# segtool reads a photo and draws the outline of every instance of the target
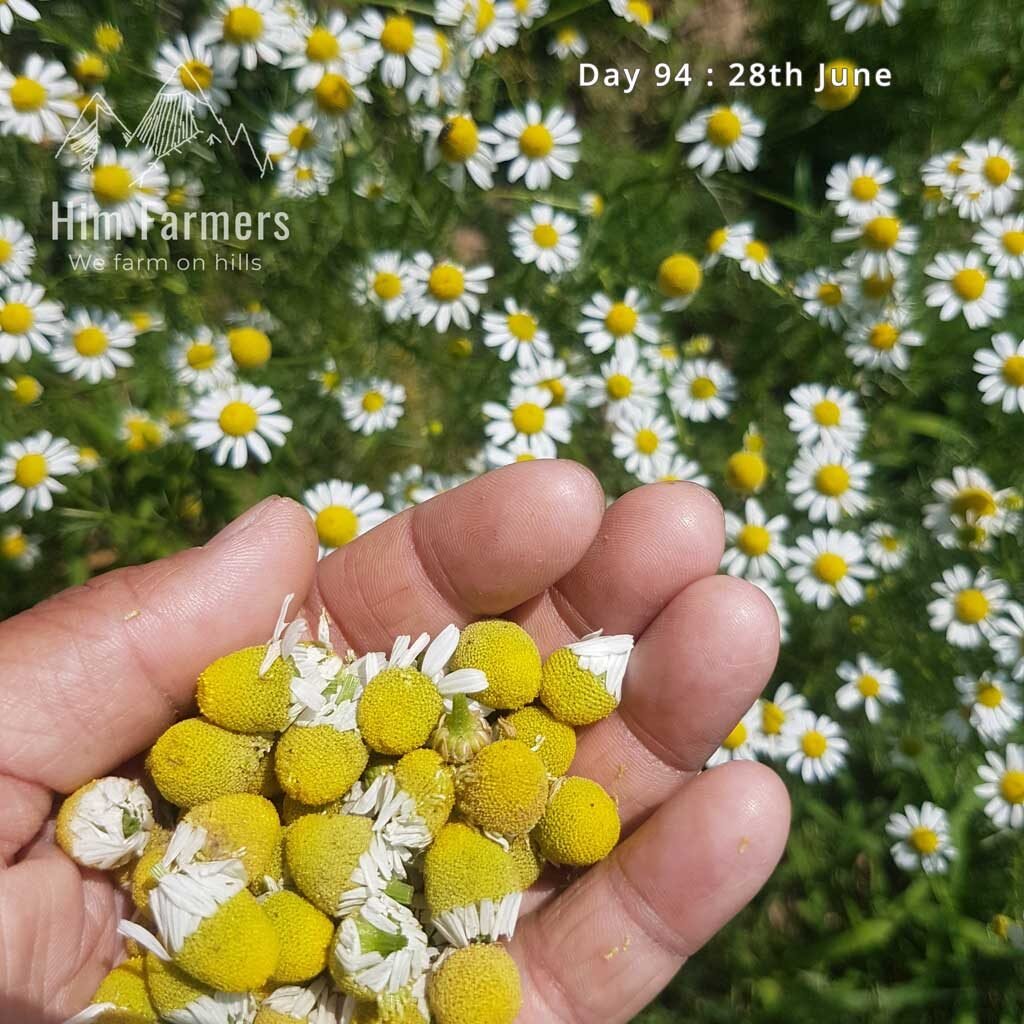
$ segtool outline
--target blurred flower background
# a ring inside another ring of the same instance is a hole
[[[570,0],[446,0],[337,6],[282,0],[221,0],[215,3],[0,0],[0,615],[11,614],[112,566],[148,560],[202,541],[264,495],[283,492],[306,503],[326,554],[398,512],[490,467],[558,454],[590,465],[612,498],[645,482],[693,480],[712,486],[727,509],[726,571],[754,580],[778,607],[785,640],[776,678],[712,759],[771,760],[789,781],[796,812],[787,856],[763,895],[638,1020],[1016,1022],[1024,1016],[1024,727],[1024,560],[1021,553],[1024,421],[1024,47],[1018,10],[994,0],[730,0],[724,3]],[[813,88],[819,63],[892,71],[892,86]],[[579,62],[643,69],[635,90],[578,87]],[[767,85],[757,66],[789,63],[804,70],[804,87]],[[216,240],[199,229],[201,214],[225,214],[237,230]],[[95,213],[117,215],[120,238],[96,229]],[[263,214],[265,231],[238,231],[239,214]],[[76,232],[52,230],[52,203]],[[741,61],[743,88],[727,86]]]

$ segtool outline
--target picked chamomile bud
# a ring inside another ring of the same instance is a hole
[[[202,716],[217,725],[239,733],[263,733],[281,731],[288,725],[288,714],[291,701],[291,683],[294,673],[292,666],[280,657],[275,659],[265,671],[261,670],[267,651],[267,644],[245,648],[219,658],[199,675],[197,685],[197,700]]]
[[[379,654],[367,655],[362,664],[367,681],[358,705],[357,722],[364,740],[373,751],[392,756],[400,756],[426,744],[442,715],[444,698],[460,693],[476,693],[486,688],[487,680],[480,670],[468,669],[447,672],[447,666],[459,642],[459,629],[450,624],[431,642],[428,634],[422,634],[413,642],[408,635],[397,638],[387,661]],[[418,669],[415,663],[422,652],[423,656]]]
[[[398,991],[415,982],[428,969],[432,956],[425,933],[415,915],[406,907],[386,895],[370,896],[363,906],[339,923],[329,965],[331,975],[339,990],[361,1001],[375,1001],[381,994]]]
[[[544,814],[533,834],[542,855],[554,864],[577,867],[587,867],[601,861],[610,854],[619,840],[621,825],[617,807],[614,801],[598,783],[584,777],[567,777],[553,783],[548,804]]]
[[[200,718],[190,718],[177,723],[164,732],[151,749],[146,762],[147,768],[157,788],[166,800],[182,808],[188,808],[231,793],[258,793],[263,790],[271,763],[268,756],[273,744],[270,738],[260,735],[248,735],[231,732]]]
[[[202,856],[210,860],[223,860],[234,858],[241,860],[249,883],[264,876],[280,831],[280,820],[275,806],[261,795],[244,793],[226,795],[193,807],[181,820],[205,830],[207,836]]]
[[[162,859],[154,869],[158,881],[149,894],[149,909],[156,926],[159,938],[132,922],[122,921],[118,930],[164,960],[171,960],[193,978],[220,991],[236,993],[259,988],[269,980],[279,958],[279,944],[273,924],[247,887],[245,870],[240,859],[213,861],[199,859],[207,840],[206,831],[183,821],[176,829]]]
[[[317,1006],[317,1000],[311,988],[295,985],[285,985],[276,989],[261,1002],[252,1024],[308,1024]],[[333,934],[333,925],[330,932]]]
[[[151,802],[141,785],[133,780],[116,777],[107,777],[90,782],[76,791],[64,801],[56,819],[56,839],[63,851],[77,863],[87,868],[110,870],[137,858],[144,852],[154,824]]]
[[[551,653],[543,665],[540,700],[556,719],[571,726],[590,725],[610,715],[620,703],[623,679],[634,641],[630,635],[605,636],[598,631]]]
[[[321,973],[327,966],[329,952],[334,932],[334,924],[328,917],[297,893],[288,891],[271,892],[259,900],[260,904],[272,923],[279,939],[280,956],[269,982],[278,985],[293,985],[309,981]]]
[[[482,749],[469,763],[458,770],[456,777],[456,806],[463,816],[486,832],[508,837],[524,834],[534,827],[544,812],[548,791],[547,769],[541,757],[520,740],[507,739],[497,741]]]
[[[543,859],[531,834],[517,837],[510,841],[508,853],[513,862],[518,888],[524,891],[530,888],[539,878],[543,867]]]
[[[440,959],[430,975],[427,984],[427,999],[435,1024],[513,1024],[522,1004],[520,977],[515,963],[502,944],[484,943],[457,949]]]
[[[233,1024],[237,1021],[249,1021],[254,1011],[253,1000],[248,993],[229,993],[219,992],[193,978],[172,962],[164,961],[151,952],[145,956],[145,977],[147,989],[162,1021],[190,1024]]]
[[[155,1024],[159,1021],[158,1012],[151,999],[145,983],[144,962],[142,957],[135,957],[127,960],[110,971],[102,981],[93,996],[89,1006],[68,1020],[65,1024]]]
[[[522,627],[510,621],[495,619],[475,622],[463,629],[450,663],[452,669],[478,669],[484,673],[488,684],[486,689],[477,694],[477,699],[488,707],[505,710],[521,708],[536,699],[540,687],[542,666],[539,651],[534,641]]]
[[[287,729],[277,742],[274,756],[275,772],[282,789],[287,796],[306,805],[323,805],[341,798],[361,776],[367,764],[369,753],[356,728],[356,704],[352,701],[345,701],[322,713],[317,721],[298,721]]]
[[[443,827],[424,857],[423,866],[425,896],[433,927],[449,944],[461,947],[478,940],[495,941],[502,936],[512,937],[518,917],[522,896],[515,861],[503,847],[466,823],[449,823]]]
[[[544,707],[531,705],[499,720],[498,733],[507,738],[519,739],[537,753],[543,762],[549,776],[557,779],[568,771],[575,756],[577,740],[574,728],[555,719]]]
[[[457,694],[445,703],[445,710],[430,739],[430,747],[450,764],[464,764],[493,739],[492,728],[482,707],[464,694]]]

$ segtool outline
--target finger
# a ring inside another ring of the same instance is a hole
[[[551,589],[521,606],[511,616],[533,635],[544,654],[599,627],[608,633],[640,634],[674,595],[695,580],[715,573],[723,553],[724,521],[721,506],[711,492],[695,484],[679,482],[644,485],[625,494],[608,508],[592,546]]]
[[[317,576],[319,597],[339,629],[344,642],[359,652],[389,646],[396,634],[437,631],[452,622],[461,625],[479,616],[497,615],[542,591],[568,571],[590,546],[600,524],[604,501],[599,484],[589,471],[573,462],[539,459],[496,470],[404,512],[322,560]]]
[[[758,764],[738,762],[711,770],[691,781],[604,862],[592,869],[555,900],[521,922],[511,949],[524,977],[524,1006],[519,1019],[524,1024],[550,1024],[553,1020],[578,1024],[613,1024],[629,1020],[667,984],[679,967],[754,896],[773,870],[783,850],[789,823],[789,801],[784,785],[772,771]]]

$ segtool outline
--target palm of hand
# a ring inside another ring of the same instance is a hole
[[[52,842],[52,798],[117,768],[144,749],[192,703],[197,672],[222,653],[266,639],[285,593],[307,594],[306,614],[330,613],[338,648],[384,649],[396,634],[431,632],[481,616],[508,615],[530,631],[544,653],[596,628],[637,636],[619,712],[581,734],[573,772],[595,778],[619,800],[624,840],[612,857],[572,882],[562,875],[531,892],[512,947],[524,981],[522,1024],[626,1021],[657,994],[683,962],[754,895],[781,856],[789,821],[786,792],[773,772],[743,761],[695,774],[766,683],[777,655],[778,625],[772,605],[753,585],[715,574],[722,553],[722,515],[714,497],[692,484],[660,484],[637,488],[608,508],[593,476],[572,463],[534,462],[492,473],[402,514],[319,563],[310,517],[291,501],[269,498],[206,545],[153,564],[111,573],[0,624],[0,807],[0,1023],[56,1024],[83,1007],[121,949],[115,928],[126,907],[107,877],[78,869]]]

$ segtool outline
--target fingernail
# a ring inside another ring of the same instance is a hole
[[[282,500],[279,496],[274,495],[264,499],[231,522],[219,532],[209,541],[207,546],[216,547],[233,540],[240,535],[262,520],[271,507]]]

